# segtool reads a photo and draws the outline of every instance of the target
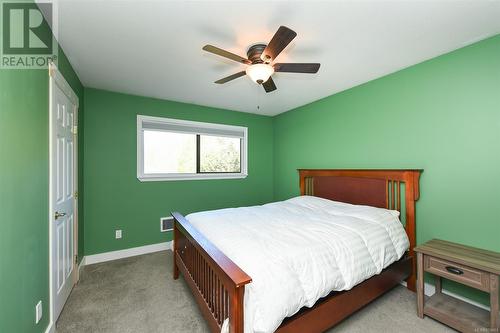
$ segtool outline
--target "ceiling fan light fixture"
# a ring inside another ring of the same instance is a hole
[[[246,69],[213,82],[217,84],[223,84],[241,77],[247,75],[256,83],[261,86],[268,93],[276,90],[277,88],[272,77],[274,72],[314,74],[317,73],[320,67],[320,63],[276,63],[275,60],[280,53],[284,50],[297,35],[296,32],[284,26],[280,26],[268,44],[260,43],[251,45],[247,50],[247,56],[246,58],[225,50],[209,44],[203,46],[203,50],[222,57],[244,64],[249,65]]]
[[[267,81],[274,72],[274,68],[268,64],[264,64],[260,63],[261,64],[253,64],[248,66],[246,70],[246,74],[255,82],[258,84],[261,84]]]

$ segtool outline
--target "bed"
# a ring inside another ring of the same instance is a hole
[[[173,275],[176,280],[181,273],[191,290],[212,332],[220,332],[222,328],[233,333],[253,332],[321,332],[331,327],[352,313],[405,280],[410,290],[415,290],[415,263],[413,249],[415,245],[415,203],[420,195],[418,183],[421,170],[372,170],[300,169],[299,173],[301,197],[261,206],[221,210],[192,214],[185,217],[174,211],[174,260]],[[336,247],[335,261],[331,259],[327,251]],[[400,212],[404,227],[398,219]]]

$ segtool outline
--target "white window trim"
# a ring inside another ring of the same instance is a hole
[[[212,123],[191,121],[168,118],[137,115],[137,177],[140,182],[155,181],[195,180],[218,179],[237,179],[246,178],[248,174],[247,170],[247,161],[248,131],[247,127],[229,125]],[[172,173],[166,174],[144,174],[143,125],[144,121],[181,125],[188,127],[200,127],[212,129],[244,131],[244,137],[242,138],[241,155],[241,172],[237,173],[212,173],[206,174],[188,173],[176,174]]]

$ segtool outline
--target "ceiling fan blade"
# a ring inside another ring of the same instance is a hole
[[[221,79],[220,79],[214,82],[216,83],[219,84],[222,84],[230,81],[240,77],[246,75],[246,73],[245,71],[241,71],[241,72],[236,73]]]
[[[265,82],[262,85],[267,93],[271,92],[277,89],[277,88],[274,82],[270,76],[269,79]]]
[[[212,45],[205,45],[202,49],[206,51],[238,62],[245,64],[249,64],[252,62],[251,61],[247,59],[235,54],[225,50],[219,48]]]
[[[281,72],[302,73],[317,73],[320,67],[320,63],[277,63],[273,65],[275,73],[276,72]]]
[[[261,56],[261,59],[266,62],[270,62],[274,60],[289,43],[297,36],[296,32],[284,26],[280,26],[279,28],[269,43],[264,50]]]

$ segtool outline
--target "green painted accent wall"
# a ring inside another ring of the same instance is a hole
[[[49,322],[49,231],[48,222],[49,154],[49,75],[47,69],[31,70],[11,70],[0,70],[0,234],[0,332],[45,332]],[[62,50],[59,52],[59,69],[78,95],[83,102],[83,88]],[[43,309],[43,317],[39,323],[35,325],[35,304],[42,299]],[[83,215],[80,215],[80,230],[83,230]],[[83,106],[81,106],[81,116],[83,116]]]
[[[171,239],[171,233],[160,233],[160,217],[169,216],[171,211],[179,211],[185,214],[196,211],[221,208],[262,204],[273,200],[273,127],[272,118],[256,115],[117,93],[85,88],[85,111],[84,174],[85,254],[88,255],[167,241]],[[248,177],[244,179],[141,182],[136,177],[136,114],[246,126],[248,127]],[[115,229],[123,229],[123,239],[115,240]]]
[[[45,304],[43,311],[48,311],[49,288],[48,249],[48,132],[48,72],[44,70],[0,70],[0,153],[1,157],[0,172],[1,177],[0,194],[0,298],[0,332],[41,332],[47,325],[49,316],[45,316],[39,325],[35,325],[35,306],[39,299]]]
[[[299,193],[297,168],[421,168],[425,170],[421,178],[421,197],[417,204],[417,242],[422,243],[435,237],[500,252],[500,224],[495,210],[499,201],[500,175],[500,34],[494,37],[381,78],[274,117],[274,182],[275,200],[286,199]],[[460,288],[458,292],[485,301],[484,297]],[[444,286],[456,290],[454,286]]]

